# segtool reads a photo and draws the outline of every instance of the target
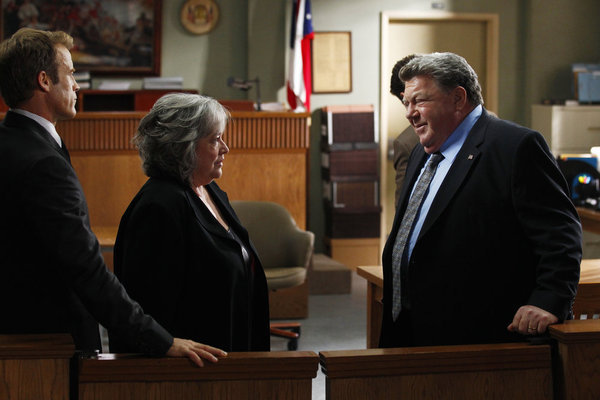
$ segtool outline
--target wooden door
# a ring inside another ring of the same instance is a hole
[[[396,136],[409,126],[405,116],[405,110],[397,98],[389,93],[391,71],[396,61],[411,53],[453,52],[463,56],[476,71],[482,86],[485,105],[487,109],[496,112],[497,108],[498,56],[498,16],[494,14],[421,13],[417,14],[401,11],[388,11],[381,14],[381,94],[380,105],[381,194],[382,210],[381,237],[383,242],[390,231],[395,211],[394,203],[395,175],[391,154],[393,149],[392,143]]]

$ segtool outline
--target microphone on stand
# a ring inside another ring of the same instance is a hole
[[[227,86],[238,89],[243,91],[247,91],[251,89],[254,83],[256,85],[257,97],[256,103],[257,105],[257,112],[262,110],[261,106],[260,93],[260,82],[258,77],[252,80],[245,80],[232,77],[227,78]]]

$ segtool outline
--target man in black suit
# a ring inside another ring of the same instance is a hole
[[[47,32],[24,28],[0,44],[0,92],[10,109],[0,124],[0,177],[3,187],[0,193],[0,252],[1,256],[0,301],[1,312],[0,333],[16,334],[33,333],[71,333],[77,349],[87,351],[101,349],[97,321],[114,332],[137,343],[144,353],[156,355],[187,356],[199,365],[203,364],[202,360],[217,361],[216,357],[226,355],[221,350],[188,340],[174,338],[149,316],[144,314],[140,306],[129,297],[117,279],[107,269],[101,256],[98,241],[90,229],[87,206],[81,186],[71,165],[68,154],[55,128],[56,121],[75,117],[76,92],[79,88],[73,77],[73,64],[69,50],[74,40],[64,32]]]
[[[402,132],[393,140],[393,163],[395,171],[395,181],[396,185],[395,192],[395,206],[397,206],[400,196],[401,190],[404,180],[409,157],[413,149],[419,142],[418,137],[410,127]],[[392,70],[390,81],[390,93],[398,98],[402,103],[405,88],[404,83],[398,75],[400,69],[416,56],[415,53],[402,58],[401,60],[397,61]]]
[[[581,256],[581,228],[576,211],[570,200],[566,183],[540,133],[491,116],[485,109],[476,73],[463,58],[451,53],[433,53],[416,57],[400,70],[400,78],[405,82],[404,99],[407,117],[422,144],[412,151],[394,223],[383,252],[384,287],[381,347],[464,344],[523,340],[525,336],[543,334],[549,325],[569,318],[578,282]],[[422,202],[409,201],[414,189],[414,195],[424,193]],[[421,170],[425,176],[433,174],[430,183],[421,184]],[[423,168],[430,158],[440,163]]]

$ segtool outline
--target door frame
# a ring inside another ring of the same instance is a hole
[[[390,42],[390,28],[391,24],[405,23],[426,22],[434,24],[438,22],[480,22],[485,24],[486,34],[485,54],[486,72],[485,80],[487,84],[483,91],[483,95],[487,109],[497,113],[498,101],[498,64],[499,42],[499,18],[498,14],[480,13],[425,12],[408,12],[404,10],[386,11],[381,12],[380,69],[380,112],[379,121],[381,188],[382,209],[381,216],[381,249],[389,232],[388,219],[394,217],[395,209],[390,210],[388,206],[389,202],[387,198],[388,188],[389,139],[388,134],[389,92],[389,57],[387,53]]]

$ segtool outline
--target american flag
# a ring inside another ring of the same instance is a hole
[[[311,57],[311,42],[314,36],[312,22],[310,0],[292,0],[293,4],[291,29],[289,71],[287,89],[287,94],[289,106],[293,110],[310,112],[310,97],[312,90]]]

